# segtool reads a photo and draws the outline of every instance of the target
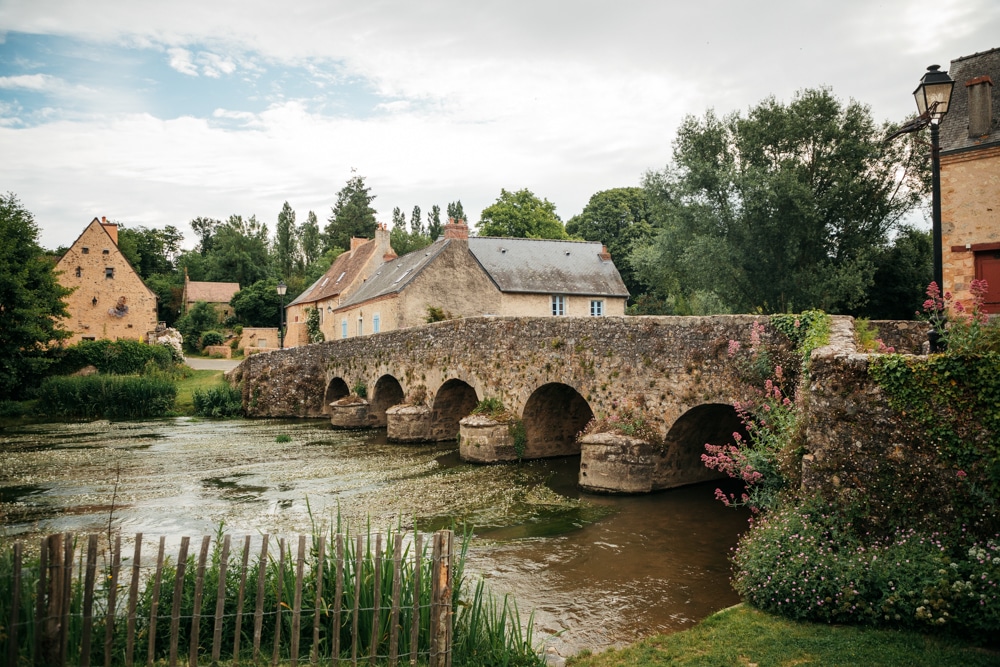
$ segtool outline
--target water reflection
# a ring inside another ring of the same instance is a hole
[[[384,432],[337,432],[318,421],[245,421],[213,422],[183,418],[146,422],[43,425],[0,433],[0,536],[30,539],[57,531],[106,532],[109,521],[125,534],[167,535],[168,545],[184,535],[211,534],[222,524],[232,535],[296,534],[341,521],[362,529],[369,519],[375,528],[400,524],[426,530],[456,524],[476,527],[469,568],[489,579],[496,593],[513,593],[525,617],[533,608],[541,632],[561,635],[551,640],[563,652],[625,642],[653,632],[679,629],[738,600],[728,584],[728,554],[747,518],[713,500],[714,483],[634,498],[582,495],[576,487],[578,458],[530,462],[519,465],[473,466],[460,462],[454,444],[406,446],[385,443]]]

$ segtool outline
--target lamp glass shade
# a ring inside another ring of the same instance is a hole
[[[923,115],[929,109],[933,109],[930,113],[931,118],[941,119],[948,111],[955,81],[945,72],[940,72],[938,65],[932,65],[924,75],[915,91],[914,95],[919,113]]]
[[[287,287],[283,281],[278,284],[276,288],[277,290],[277,294],[282,296],[286,295]]]

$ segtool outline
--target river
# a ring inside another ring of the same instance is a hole
[[[332,431],[325,422],[314,420],[254,420],[208,421],[188,417],[140,422],[47,424],[0,430],[0,539],[32,541],[46,533],[121,530],[123,535],[168,536],[168,544],[178,544],[182,535],[214,534],[221,525],[233,536],[264,533],[293,535],[342,522],[363,530],[368,520],[375,529],[398,526],[428,530],[457,523],[475,527],[467,570],[485,577],[494,593],[514,595],[524,619],[534,610],[537,635],[564,655],[586,648],[596,651],[655,633],[680,630],[713,612],[739,602],[729,584],[728,554],[747,525],[747,515],[714,501],[715,482],[643,496],[617,497],[582,494],[575,488],[579,457],[490,466],[462,464],[455,444],[402,445],[385,442],[385,431]]]

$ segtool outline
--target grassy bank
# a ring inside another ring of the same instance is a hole
[[[569,659],[568,667],[652,667],[663,666],[746,667],[750,666],[821,665],[825,667],[854,667],[861,665],[872,667],[995,667],[1000,665],[1000,652],[977,648],[960,641],[910,632],[796,622],[760,612],[743,604],[715,614],[688,631],[644,639],[628,647],[595,655],[582,655]]]
[[[179,414],[191,415],[195,413],[193,399],[194,392],[198,390],[205,391],[220,384],[223,380],[223,370],[190,370],[185,373],[185,376],[177,380],[177,395],[175,403],[175,411]]]

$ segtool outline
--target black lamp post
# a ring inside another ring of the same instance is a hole
[[[931,134],[932,160],[932,215],[933,261],[934,280],[942,294],[944,294],[940,176],[939,135],[939,124],[949,109],[954,82],[946,72],[941,72],[937,64],[928,67],[914,93],[918,110],[923,118],[929,118]]]
[[[280,299],[281,307],[280,305],[279,344],[281,349],[283,349],[284,329],[284,309],[283,300],[287,290],[287,287],[282,279],[277,285],[276,289]]]

